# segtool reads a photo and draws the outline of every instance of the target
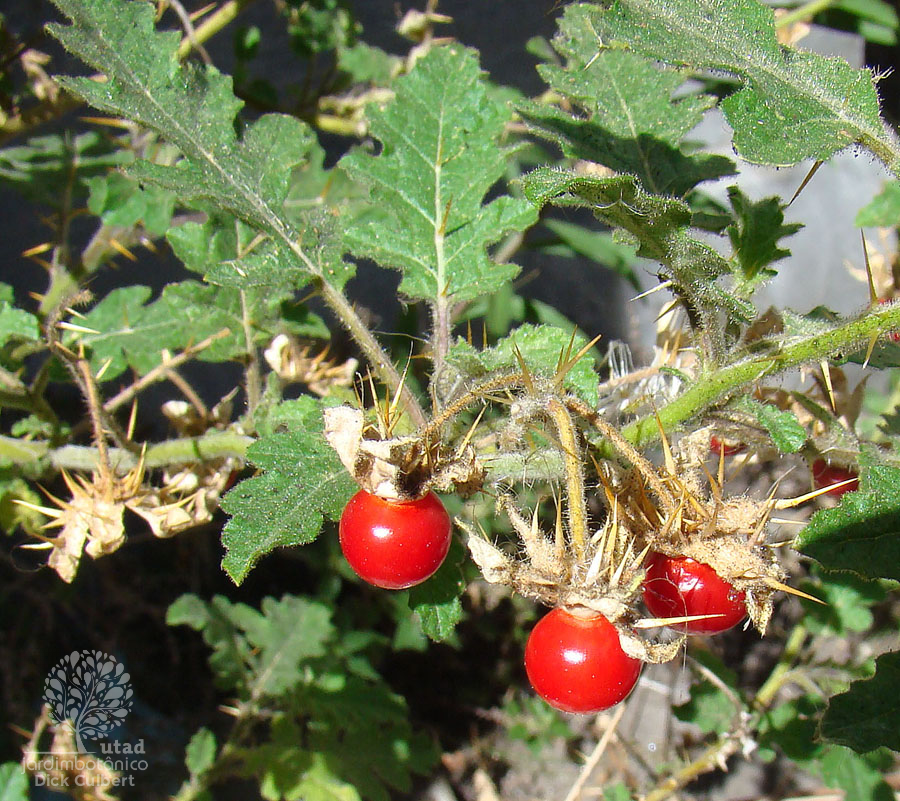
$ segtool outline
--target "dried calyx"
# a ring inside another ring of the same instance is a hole
[[[362,411],[348,406],[340,406],[326,409],[324,435],[346,468],[364,490],[387,500],[408,501],[423,497],[429,490],[448,491],[452,489],[464,496],[479,490],[485,473],[469,444],[452,450],[422,435],[386,436],[386,432],[367,424]]]

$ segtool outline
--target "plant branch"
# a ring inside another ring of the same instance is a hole
[[[894,303],[871,309],[865,315],[830,330],[781,342],[773,341],[761,343],[769,349],[763,353],[755,354],[699,377],[688,389],[653,415],[649,415],[626,426],[621,431],[622,436],[637,448],[642,448],[658,440],[662,431],[669,432],[681,424],[725,400],[741,389],[763,378],[843,353],[852,353],[864,346],[871,338],[881,336],[894,329],[900,329],[900,304]],[[602,456],[607,458],[612,455],[612,448]]]
[[[809,0],[809,1],[787,13],[777,17],[774,24],[776,28],[782,28],[798,22],[810,22],[814,16],[826,10],[834,5],[834,0]]]
[[[249,316],[249,306],[246,296],[246,292],[242,289],[240,293],[242,321],[247,361],[245,369],[245,385],[247,408],[248,415],[252,416],[258,406],[262,392],[260,367],[257,349],[253,341],[252,322]]]
[[[727,759],[737,752],[742,734],[730,731],[723,734],[696,759],[681,768],[651,790],[647,795],[643,796],[642,801],[663,801],[704,773],[712,771],[723,767]]]
[[[230,329],[225,328],[194,345],[189,346],[176,356],[167,358],[165,354],[160,364],[155,367],[138,380],[118,393],[104,404],[104,410],[110,413],[116,410],[131,400],[144,389],[154,383],[165,380],[169,377],[169,372],[174,370],[217,341],[230,333]]]
[[[250,437],[230,431],[214,431],[200,436],[174,439],[148,446],[144,459],[145,466],[149,469],[229,458],[245,459],[247,449],[255,440]],[[99,463],[99,451],[94,447],[88,446],[68,445],[53,449],[46,441],[28,441],[13,437],[0,435],[0,457],[22,467],[39,465],[43,461],[56,470],[64,469],[88,472],[97,470]],[[107,449],[110,466],[116,473],[124,473],[137,465],[140,456],[121,448],[112,447]]]
[[[383,382],[395,393],[401,386],[401,377],[392,362],[367,326],[363,323],[353,307],[344,295],[325,280],[320,280],[321,295],[360,347],[367,359]],[[405,408],[417,427],[425,427],[427,418],[418,400],[405,383],[401,391],[401,397]]]
[[[791,670],[808,635],[808,631],[802,622],[798,622],[791,632],[785,645],[778,662],[767,679],[757,692],[753,704],[756,708],[761,710],[767,708],[772,702]]]

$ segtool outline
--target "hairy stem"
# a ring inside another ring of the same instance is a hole
[[[321,280],[320,285],[322,297],[354,339],[381,380],[395,393],[401,385],[401,377],[394,365],[372,333],[362,321],[351,304],[343,294],[325,280]],[[418,400],[405,383],[400,391],[403,405],[417,427],[425,427],[427,418]]]
[[[649,415],[626,426],[621,432],[624,438],[639,449],[660,439],[661,431],[670,432],[680,424],[723,401],[741,389],[763,378],[835,355],[854,352],[865,346],[872,337],[877,337],[900,327],[900,304],[894,303],[873,308],[863,316],[825,332],[791,339],[786,342],[770,342],[767,352],[751,355],[737,362],[701,376],[678,397],[658,410],[658,415]],[[607,458],[614,452],[611,445],[603,456]]]
[[[252,321],[249,315],[249,306],[246,296],[246,292],[242,289],[240,294],[242,317],[242,323],[247,360],[245,371],[245,385],[247,409],[248,416],[252,416],[259,404],[262,392],[262,382],[257,349],[253,341]]]

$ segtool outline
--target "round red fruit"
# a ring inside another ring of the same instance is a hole
[[[716,616],[673,625],[676,629],[689,634],[716,634],[731,628],[741,622],[747,615],[744,592],[736,590],[731,584],[720,577],[711,566],[686,557],[674,557],[659,553],[652,553],[647,560],[643,591],[645,604],[652,615],[659,618],[669,618],[702,615]]]
[[[578,713],[595,713],[613,706],[626,698],[636,684],[643,662],[626,654],[621,647],[618,631],[607,618],[597,613],[575,614],[561,608],[555,608],[540,620],[529,635],[525,652],[525,666],[528,677],[535,691],[552,706],[563,711]]]
[[[342,514],[339,527],[340,544],[344,555],[354,572],[370,584],[387,589],[404,589],[423,582],[437,571],[447,554],[451,540],[451,520],[440,499],[432,492],[419,499],[406,502],[388,501],[361,489],[348,503]]]
[[[844,467],[829,464],[822,458],[814,460],[812,467],[812,472],[815,488],[820,489],[847,481],[851,482],[840,486],[836,486],[825,494],[840,498],[845,492],[856,491],[859,487],[858,476],[856,472]]]

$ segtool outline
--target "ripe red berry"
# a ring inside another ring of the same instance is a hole
[[[745,594],[720,577],[711,566],[686,557],[675,557],[653,552],[647,560],[643,592],[645,604],[652,615],[661,618],[668,618],[701,615],[717,615],[713,617],[673,625],[672,627],[689,634],[716,634],[731,628],[746,618]]]
[[[856,472],[844,467],[828,464],[825,459],[820,458],[813,461],[812,472],[815,487],[819,489],[850,480],[850,483],[830,489],[826,494],[839,498],[847,492],[858,490],[859,485],[858,476]]]
[[[718,456],[723,450],[725,456],[732,456],[741,453],[747,448],[743,443],[727,443],[713,435],[710,439],[710,451]]]
[[[339,527],[340,544],[344,555],[354,572],[370,584],[387,589],[404,589],[421,583],[437,571],[447,554],[451,540],[451,520],[440,499],[432,492],[417,500],[405,502],[392,502],[361,490],[348,503],[342,514]]]
[[[622,649],[617,629],[601,614],[591,614],[585,617],[556,607],[540,620],[529,635],[525,652],[526,673],[535,691],[548,703],[560,710],[577,713],[594,713],[613,706],[626,698],[636,684],[642,668],[642,661],[626,654]]]

